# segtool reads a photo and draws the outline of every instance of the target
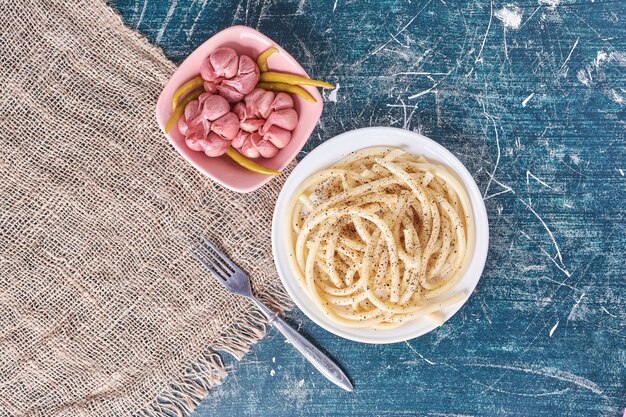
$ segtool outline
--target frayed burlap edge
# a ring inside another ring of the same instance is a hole
[[[244,322],[233,324],[220,338],[223,342],[213,346],[215,350],[208,349],[182,372],[182,375],[169,384],[155,400],[145,406],[137,415],[144,417],[160,417],[189,416],[213,389],[222,384],[228,374],[219,352],[228,353],[239,361],[248,353],[252,346],[265,336],[267,327],[267,320],[261,312],[250,304],[251,308],[246,314]],[[280,313],[284,313],[292,308],[293,303],[282,286],[278,283],[259,297],[269,308]]]

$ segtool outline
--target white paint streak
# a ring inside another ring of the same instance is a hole
[[[438,75],[450,75],[450,72],[445,72],[447,73],[441,72],[417,72],[409,71],[407,72],[400,72],[392,74],[390,74],[390,76],[407,75],[423,75],[427,76]]]
[[[355,65],[359,65],[370,57],[376,54],[385,48],[388,44],[392,42],[394,38],[398,36],[404,32],[416,19],[425,8],[429,6],[432,0],[429,0],[402,28],[394,35],[392,35],[387,41],[370,53],[356,63]]]
[[[200,18],[206,7],[208,2],[208,0],[202,0],[201,7],[200,11],[196,13],[196,17],[195,17],[193,22],[192,25],[187,33],[187,37],[189,41],[194,32],[197,24],[200,19]]]
[[[503,27],[503,45],[505,60],[510,62],[508,54],[507,37],[507,31],[506,27]]]
[[[559,324],[559,321],[557,320],[556,324],[552,327],[549,333],[549,337],[552,338],[553,335]]]
[[[537,182],[545,187],[550,188],[548,189],[554,190],[553,187],[552,187],[537,177],[528,170],[527,169],[526,176],[526,181],[527,187],[529,184],[529,180],[531,176]]]
[[[279,395],[283,395],[287,401],[292,402],[295,410],[301,410],[308,402],[309,397],[309,393],[308,389],[304,385],[304,380],[298,380],[294,378],[286,376],[285,379],[285,384],[287,388],[278,390]],[[315,386],[312,381],[313,389]],[[295,414],[301,414],[296,412]]]
[[[511,29],[515,30],[520,28],[523,12],[521,8],[517,6],[512,4],[508,4],[501,9],[495,12],[494,16],[502,22],[505,29]]]
[[[623,96],[618,93],[615,89],[611,89],[611,96],[612,100],[618,104],[622,105],[626,104],[626,97]]]
[[[414,114],[418,107],[418,103],[416,103],[411,112],[406,122],[407,129],[409,128],[412,118]]]
[[[420,97],[433,91],[434,90],[436,94],[436,90],[433,89],[439,84],[437,83],[431,87],[419,93],[417,93],[408,97],[410,99],[414,99]]]
[[[490,177],[490,180],[494,182],[501,187],[505,189],[504,190],[500,192],[495,193],[485,197],[483,197],[483,200],[487,200],[498,195],[510,192],[514,194],[516,194],[514,190],[509,186],[497,180],[491,173],[487,172],[486,174]]]
[[[428,89],[416,94],[414,94],[408,97],[410,99],[414,99],[434,91],[435,94],[437,94],[437,90],[435,88],[449,76],[453,71],[459,67],[459,66],[458,62],[457,65],[446,73],[432,73],[435,74],[444,75],[444,78],[440,79],[440,81],[435,82],[435,80],[429,75],[431,74],[424,73],[430,80],[434,82],[434,84],[429,88]]]
[[[505,394],[521,396],[528,397],[540,397],[557,395],[561,395],[564,393],[569,391],[569,387],[562,390],[553,391],[549,392],[533,393],[528,393],[509,391],[497,388],[495,386],[500,379],[490,385],[485,384],[473,378],[472,378],[460,371],[455,367],[446,363],[441,364],[455,371],[476,384],[481,386],[486,389],[481,392],[493,391]],[[491,365],[485,364],[467,364],[467,366],[489,366]],[[498,368],[498,365],[493,366]]]
[[[273,369],[271,369],[270,374],[273,378],[276,374],[276,371]]]
[[[606,396],[598,385],[591,381],[578,375],[561,370],[557,368],[549,367],[543,367],[534,365],[530,365],[527,367],[521,367],[509,365],[483,364],[468,364],[468,366],[485,367],[522,372],[554,379],[581,387],[605,398]]]
[[[531,100],[535,93],[533,92],[522,101],[522,107],[526,107],[529,101]]]
[[[533,271],[544,271],[546,270],[546,266],[544,265],[530,265],[522,267],[522,272]]]
[[[589,87],[593,81],[594,76],[602,77],[602,67],[607,63],[616,63],[622,67],[626,67],[626,53],[613,51],[608,53],[600,49],[596,54],[596,58],[588,65],[584,69],[580,69],[577,73],[577,79],[585,86]]]
[[[485,201],[502,194],[505,194],[511,192],[514,194],[515,194],[513,190],[509,187],[509,188],[493,194],[488,195],[490,196],[483,197],[483,201]]]
[[[391,34],[390,35],[394,41],[404,48],[408,48],[410,47],[408,39],[406,44],[406,45],[401,42],[395,35]],[[406,37],[408,38],[408,36]]]
[[[601,306],[602,310],[608,314],[610,316],[614,318],[617,318],[617,316],[611,313],[603,306]]]
[[[491,0],[490,3],[490,16],[486,31],[482,41],[481,46],[479,52],[475,61],[475,63],[482,62],[482,60],[481,56],[489,33],[493,18],[493,0]]]
[[[625,174],[623,170],[624,169],[618,169],[621,175],[621,176],[625,176]]]
[[[540,248],[540,250],[554,265],[568,277],[570,278],[571,274],[568,270],[566,270],[564,266],[559,265],[559,263],[549,254],[542,248]]]
[[[339,0],[335,0],[334,4],[333,5],[333,11],[334,13],[337,7],[337,1]]]
[[[483,310],[485,317],[491,326],[493,324],[487,311],[487,307],[485,301],[484,303],[483,299],[480,299],[481,309]]]
[[[406,129],[408,124],[407,115],[407,107],[403,100],[401,99],[399,99],[402,104],[403,114],[403,128]]]
[[[296,11],[296,14],[301,15],[304,13],[304,7],[306,3],[307,0],[300,0]]]
[[[540,5],[544,5],[548,6],[549,9],[554,10],[561,4],[561,1],[559,0],[538,0],[538,2]]]
[[[491,121],[493,125],[496,138],[497,154],[496,161],[494,167],[483,195],[483,199],[485,199],[487,195],[499,164],[501,156],[501,151],[500,147],[498,130],[494,118],[490,115],[483,109],[483,112],[486,118]]]
[[[402,99],[397,99],[403,104],[386,104],[387,107],[399,108],[403,108],[403,129],[409,129],[410,127],[411,121],[414,114],[418,107],[418,102],[414,106],[410,106],[406,105]],[[411,113],[407,115],[407,110],[411,107]],[[370,126],[372,126],[372,118],[370,118]]]
[[[165,30],[171,19],[178,3],[178,0],[173,0],[170,5],[170,7],[167,12],[163,23],[155,39],[156,43],[160,43],[163,37]]]
[[[519,201],[530,211],[534,214],[541,223],[548,234],[556,250],[556,255],[553,257],[551,256],[541,248],[542,252],[547,255],[550,260],[563,272],[564,272],[567,277],[571,277],[571,274],[565,267],[563,263],[562,257],[560,249],[552,232],[546,223],[536,211],[522,199],[518,198]],[[556,261],[555,258],[558,258],[561,264],[560,266]]]
[[[580,297],[576,302],[572,308],[567,318],[567,321],[569,321],[575,318],[576,311],[578,308],[582,300],[586,294],[587,293],[583,293]]]
[[[142,9],[135,27],[136,30],[142,22],[146,11],[147,7],[148,0],[144,0],[143,3]]]
[[[601,50],[597,52],[596,58],[592,61],[592,65],[597,69],[599,69],[602,64],[606,61],[608,61],[609,55],[605,52]]]
[[[559,285],[560,287],[563,286],[564,286],[571,289],[575,291],[579,291],[579,289],[573,286],[568,284],[565,282],[558,281],[546,276],[543,276],[542,279],[544,279],[550,282],[552,282]],[[549,256],[548,254],[544,252],[547,256]]]
[[[565,60],[559,70],[562,74],[566,74],[564,73],[562,73],[562,72],[566,65],[569,61],[571,57],[573,52],[579,43],[580,37],[578,37],[575,42]]]
[[[329,94],[328,92],[327,100],[331,102],[337,103],[337,94],[340,87],[340,85],[338,82],[335,87],[335,89],[331,90]]]
[[[405,341],[405,343],[409,348],[409,349],[417,355],[426,362],[431,365],[436,365],[436,363],[432,361],[429,360],[422,355],[414,348],[410,345],[408,341]]]
[[[541,5],[539,5],[531,14],[526,20],[520,27],[521,28],[527,24],[541,7]]]
[[[592,81],[592,77],[588,70],[586,70],[582,69],[577,72],[577,78],[583,85],[588,86],[589,86]]]

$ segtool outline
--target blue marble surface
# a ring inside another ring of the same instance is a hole
[[[193,417],[224,416],[621,416],[626,405],[626,242],[624,217],[626,196],[626,2],[618,1],[511,0],[504,2],[433,0],[392,1],[257,1],[177,0],[171,1],[121,0],[112,2],[127,24],[143,33],[174,61],[181,62],[192,50],[217,31],[238,23],[257,28],[287,49],[311,75],[337,84],[337,93],[325,94],[324,115],[301,156],[331,136],[355,128],[380,125],[402,127],[423,133],[447,147],[468,167],[484,194],[491,226],[490,252],[483,277],[469,302],[444,327],[411,342],[384,346],[364,345],[342,340],[317,327],[295,309],[287,316],[340,362],[355,383],[355,393],[345,393],[331,385],[297,355],[273,329],[240,363],[226,358],[231,373],[222,386],[210,392]]]

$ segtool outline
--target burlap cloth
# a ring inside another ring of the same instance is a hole
[[[270,224],[275,199],[284,179],[276,179],[255,193],[244,195],[230,192],[198,173],[176,153],[159,130],[154,117],[155,101],[175,66],[143,38],[125,27],[119,17],[102,1],[43,1],[1,0],[0,5],[0,115],[2,122],[0,156],[0,416],[122,416],[136,414],[155,416],[185,415],[227,374],[216,351],[226,351],[239,358],[264,334],[263,318],[245,301],[228,294],[187,254],[190,247],[202,232],[218,242],[252,277],[257,295],[278,310],[289,304],[277,277],[270,251]]]

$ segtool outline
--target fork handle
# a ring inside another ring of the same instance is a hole
[[[293,346],[322,374],[329,380],[346,391],[353,392],[353,387],[346,375],[335,363],[305,338],[282,319],[278,314],[273,312],[257,299],[253,298],[255,303],[266,316],[270,324],[274,325]]]

